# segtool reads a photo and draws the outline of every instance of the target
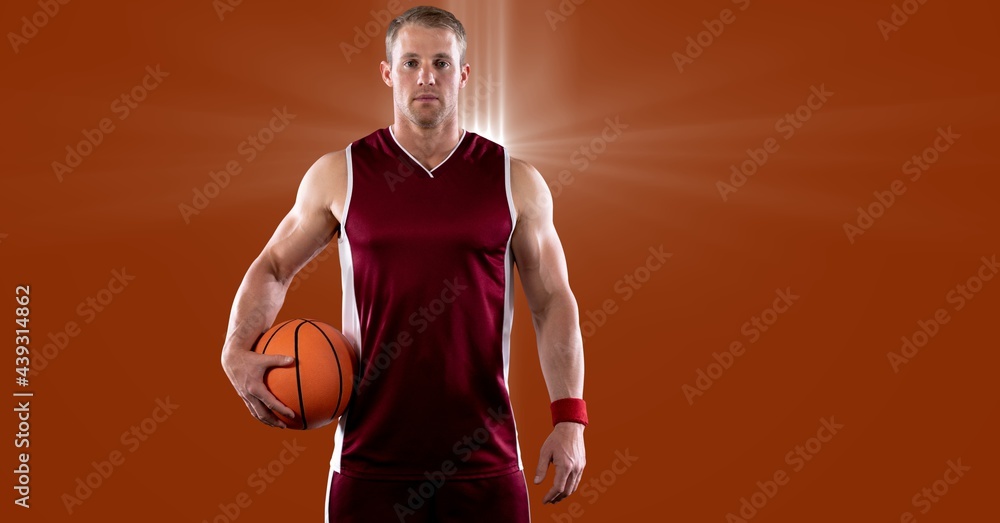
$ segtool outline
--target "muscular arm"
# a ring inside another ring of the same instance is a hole
[[[333,237],[346,195],[346,161],[344,151],[326,154],[315,162],[305,175],[299,187],[294,206],[282,220],[262,251],[250,266],[236,294],[221,357],[223,367],[236,390],[254,416],[264,423],[284,428],[284,424],[271,411],[277,411],[289,417],[293,416],[292,411],[278,401],[267,389],[263,381],[264,372],[270,367],[290,364],[293,360],[289,357],[261,355],[249,352],[257,338],[271,326],[283,303],[289,284],[296,273],[325,247]]]
[[[533,320],[542,371],[551,401],[566,398],[583,398],[584,358],[577,303],[569,285],[565,256],[553,223],[551,195],[541,175],[526,162],[511,159],[511,187],[517,218],[512,240],[512,248]],[[585,463],[582,424],[564,422],[558,424],[544,444],[535,480],[536,485],[543,480],[550,462],[557,466],[554,486],[543,498],[545,502],[557,502],[576,491]]]
[[[577,303],[569,285],[565,256],[553,222],[552,197],[540,174],[527,163],[512,159],[511,171],[513,196],[518,216],[512,242],[515,259],[531,313],[536,335],[541,365],[551,401],[566,398],[581,398],[583,391],[584,362]]]

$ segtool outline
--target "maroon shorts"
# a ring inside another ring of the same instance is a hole
[[[327,523],[526,523],[530,522],[527,489],[523,470],[501,476],[477,479],[459,479],[451,478],[436,482],[433,478],[422,480],[394,481],[359,479],[333,472],[330,478],[327,518]]]

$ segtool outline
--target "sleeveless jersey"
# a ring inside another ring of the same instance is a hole
[[[396,141],[391,129],[385,127],[347,147],[348,186],[338,243],[342,272],[344,333],[359,352],[360,367],[351,404],[337,426],[331,470],[350,476],[372,479],[425,479],[429,477],[474,478],[505,475],[522,469],[507,385],[513,301],[511,239],[515,216],[510,189],[510,158],[503,147],[472,132],[465,132],[453,152],[440,164],[429,171]]]

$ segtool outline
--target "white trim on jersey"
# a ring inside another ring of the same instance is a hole
[[[338,249],[341,267],[342,285],[342,329],[345,336],[351,343],[358,354],[358,361],[361,361],[361,334],[359,314],[354,286],[353,259],[349,240],[346,230],[346,226],[353,190],[353,165],[351,144],[346,149],[347,179],[347,191],[341,223]],[[334,447],[331,459],[331,472],[340,472],[342,449],[346,422],[349,412],[345,412],[340,418],[335,435]]]
[[[529,507],[528,519],[528,523],[531,523],[530,504],[530,495],[528,487],[528,483],[526,477],[526,473],[525,475],[522,469],[522,480],[524,481],[525,487],[524,493],[525,497],[525,506]]]
[[[457,144],[447,156],[446,158],[433,168],[429,170],[420,162],[404,147],[399,143],[395,136],[391,124],[389,127],[389,131],[395,143],[418,165],[432,178],[435,176],[431,173],[450,159],[450,158],[463,142],[466,134],[466,130],[462,129],[462,134]]]
[[[508,381],[510,350],[509,341],[513,318],[513,287],[511,279],[512,275],[512,263],[511,242],[516,222],[516,214],[512,198],[510,174],[510,159],[509,154],[505,149],[504,153],[505,185],[506,196],[511,220],[511,231],[506,244],[504,264],[505,270],[505,286],[504,301],[503,334],[502,342],[504,371],[504,383]]]
[[[325,498],[326,500],[326,504],[324,508],[324,523],[330,523],[330,497],[332,485],[332,480],[334,472],[333,468],[331,467],[328,474],[327,492]]]
[[[511,231],[507,241],[504,260],[504,274],[505,284],[504,299],[502,345],[503,366],[504,374],[504,386],[507,390],[509,398],[510,393],[507,385],[509,372],[510,352],[510,336],[512,328],[514,299],[513,270],[513,257],[511,247],[511,242],[516,224],[516,212],[513,201],[511,185],[510,155],[504,147],[505,190],[511,221]],[[519,470],[523,470],[519,440],[516,426],[516,422],[512,416]]]

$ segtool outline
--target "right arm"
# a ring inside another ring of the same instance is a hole
[[[343,150],[321,156],[306,173],[299,187],[294,206],[282,220],[262,251],[250,266],[236,294],[221,357],[221,363],[233,386],[253,416],[265,424],[285,428],[285,424],[275,416],[273,410],[291,418],[294,413],[270,393],[263,382],[264,374],[269,367],[290,365],[294,360],[287,356],[257,354],[251,350],[257,338],[272,325],[280,309],[291,281],[298,271],[326,247],[333,237],[342,215],[347,188],[346,154]]]

